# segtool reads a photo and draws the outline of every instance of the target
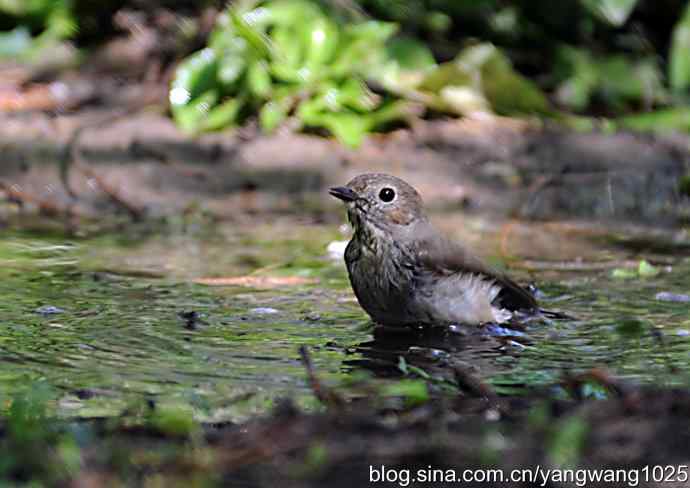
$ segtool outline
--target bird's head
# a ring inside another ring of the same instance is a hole
[[[354,178],[345,187],[335,187],[330,189],[329,194],[345,202],[347,206],[349,219],[356,231],[363,230],[372,227],[380,231],[392,233],[401,228],[405,228],[425,218],[422,199],[417,191],[411,186],[399,178],[384,174],[363,174]]]

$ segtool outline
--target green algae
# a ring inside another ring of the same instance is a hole
[[[367,316],[354,301],[342,262],[325,257],[328,242],[343,238],[332,225],[289,224],[223,225],[194,232],[137,232],[104,235],[85,239],[66,239],[60,235],[6,234],[0,241],[0,387],[6,395],[20,392],[34,382],[45,382],[58,392],[57,410],[61,416],[113,416],[144,398],[166,405],[191,405],[195,418],[208,420],[239,419],[267,410],[277,397],[290,396],[309,409],[315,406],[297,350],[307,344],[320,378],[327,383],[345,385],[355,382],[366,371],[385,390],[396,391],[401,356],[413,371],[426,371],[418,358],[439,357],[476,366],[478,376],[491,382],[499,392],[514,393],[559,381],[565,371],[580,372],[602,365],[621,378],[647,383],[690,384],[689,304],[655,300],[656,292],[688,293],[690,264],[681,261],[645,279],[616,280],[606,271],[533,275],[544,295],[542,306],[566,311],[576,318],[529,325],[529,341],[513,343],[492,339],[473,340],[440,338],[373,339]],[[277,276],[310,278],[313,282],[269,289],[232,286],[211,287],[193,283],[197,279],[232,276]],[[191,329],[178,314],[194,310],[201,320]],[[606,251],[612,261],[627,256],[628,251],[612,248]]]

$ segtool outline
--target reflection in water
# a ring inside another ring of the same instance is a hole
[[[498,342],[490,336],[476,332],[471,334],[458,334],[443,328],[436,328],[425,331],[395,331],[378,328],[374,330],[373,339],[357,345],[356,349],[363,357],[346,361],[346,364],[362,367],[370,370],[379,376],[400,376],[399,358],[404,358],[407,363],[423,368],[446,361],[450,356],[459,360],[479,359],[483,356],[488,357],[497,355]]]

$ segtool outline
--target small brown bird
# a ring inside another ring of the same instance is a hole
[[[488,323],[502,323],[508,321],[516,311],[535,313],[540,310],[534,296],[502,273],[489,267],[465,248],[442,235],[430,222],[425,214],[421,197],[414,188],[399,178],[384,174],[363,174],[352,179],[346,186],[331,188],[329,193],[346,203],[349,219],[354,229],[354,234],[346,249],[345,260],[353,289],[360,304],[376,323],[386,326],[440,326],[454,324],[474,325]]]

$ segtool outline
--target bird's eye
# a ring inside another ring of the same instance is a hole
[[[395,196],[395,191],[391,188],[385,187],[387,188],[384,188],[380,191],[379,196],[380,200],[386,203],[388,203],[394,200]]]

